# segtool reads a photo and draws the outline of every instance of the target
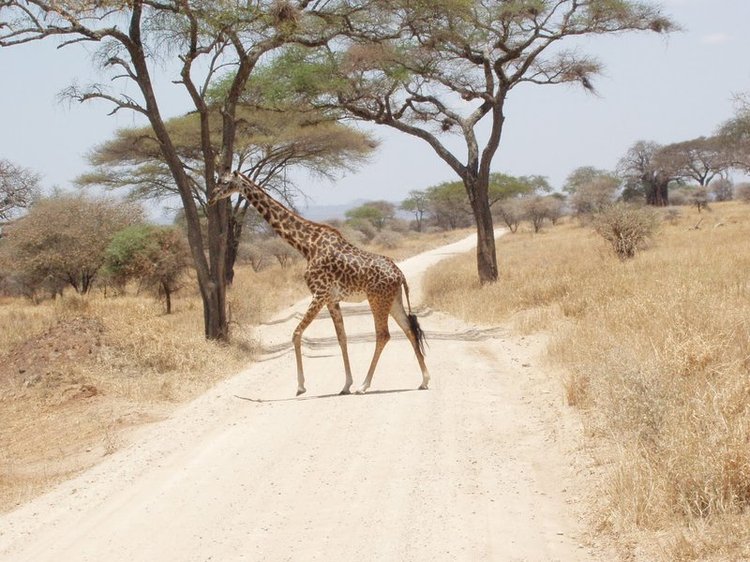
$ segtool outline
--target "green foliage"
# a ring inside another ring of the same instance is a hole
[[[421,233],[422,230],[422,225],[424,217],[428,210],[428,203],[429,205],[427,194],[425,191],[413,190],[409,192],[408,197],[401,202],[400,209],[413,213],[416,221],[416,230]]]
[[[167,313],[171,312],[171,295],[180,288],[180,280],[188,265],[190,257],[187,245],[180,231],[175,228],[146,225],[133,225],[116,233],[106,250],[105,259],[105,270],[114,283],[123,284],[129,280],[135,279],[166,298]]]
[[[234,147],[237,161],[244,172],[255,177],[265,186],[279,193],[285,194],[288,184],[284,171],[295,165],[331,179],[340,170],[354,169],[366,160],[378,144],[371,136],[341,124],[323,114],[292,110],[283,112],[245,108],[237,110],[238,122]],[[87,157],[94,170],[78,177],[76,182],[81,186],[102,186],[109,189],[127,188],[134,199],[153,198],[158,199],[178,192],[170,171],[163,157],[160,144],[149,127],[118,129],[113,138],[94,148]],[[201,145],[201,124],[198,114],[190,114],[168,120],[166,127],[194,185],[193,195],[201,207],[206,203],[205,181],[200,172],[203,168]],[[217,151],[222,141],[223,128],[221,115],[215,110],[209,117],[210,138]]]
[[[426,189],[429,209],[439,227],[446,229],[453,229],[469,225],[471,221],[471,212],[465,187],[462,182],[444,182]]]
[[[285,48],[267,64],[259,65],[249,79],[241,97],[242,103],[250,107],[269,109],[290,109],[299,110],[305,107],[310,108],[310,101],[346,87],[346,82],[337,74],[337,65],[335,59],[324,56],[322,52],[295,46]],[[225,96],[234,79],[234,74],[229,74],[214,83],[208,91],[208,100],[217,106]]]
[[[491,173],[489,180],[489,194],[490,206],[500,200],[541,192],[550,192],[551,188],[546,178],[542,176],[523,176],[517,177],[502,173]]]
[[[106,250],[104,267],[106,272],[111,278],[124,282],[140,275],[146,266],[149,255],[153,253],[157,246],[155,234],[156,230],[153,226],[142,224],[128,227],[116,233]]]
[[[356,229],[358,224],[364,222],[368,223],[375,227],[378,231],[382,230],[385,225],[395,217],[395,205],[386,201],[372,201],[355,208],[347,211],[345,215],[349,223]]]

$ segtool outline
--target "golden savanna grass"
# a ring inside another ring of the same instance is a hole
[[[256,346],[252,338],[252,328],[308,294],[302,276],[305,262],[299,261],[284,270],[276,265],[255,273],[249,266],[239,266],[227,298],[233,340],[227,346],[204,340],[202,306],[193,279],[174,298],[172,315],[164,315],[164,305],[147,296],[136,295],[132,286],[125,296],[106,296],[98,290],[83,298],[68,293],[64,298],[35,305],[23,299],[0,299],[0,512],[10,509],[118,449],[129,437],[129,429],[163,418],[180,403],[195,397],[220,380],[234,374],[253,359]],[[468,231],[404,236],[395,248],[371,247],[367,249],[400,258],[467,236]]]
[[[571,221],[538,234],[508,234],[497,242],[501,274],[499,283],[481,288],[476,281],[474,256],[463,256],[430,272],[427,279],[428,304],[481,323],[511,322],[519,332],[548,331],[553,334],[549,359],[568,374],[564,384],[568,404],[581,409],[592,452],[606,468],[598,527],[618,537],[626,557],[637,555],[642,560],[750,559],[750,204],[726,203],[712,205],[713,212],[703,212],[700,229],[692,229],[699,219],[696,209],[682,209],[680,218],[662,223],[647,250],[622,263],[592,229]]]

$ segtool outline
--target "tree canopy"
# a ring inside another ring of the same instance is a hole
[[[635,31],[668,32],[675,25],[652,4],[625,0],[551,0],[488,2],[444,0],[433,2],[387,2],[388,10],[362,24],[355,20],[347,39],[314,51],[297,49],[288,51],[274,68],[275,90],[316,98],[321,106],[341,109],[356,118],[384,125],[423,140],[450,166],[464,186],[477,228],[477,264],[481,282],[497,280],[497,268],[489,193],[491,163],[499,147],[505,118],[505,105],[509,91],[521,84],[551,84],[576,83],[591,90],[593,76],[601,70],[601,63],[577,49],[566,49],[560,44],[565,38]],[[455,151],[446,141],[447,135],[461,138],[463,146]],[[478,135],[478,127],[486,122],[487,135]]]

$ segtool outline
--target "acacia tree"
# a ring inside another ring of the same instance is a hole
[[[21,167],[6,159],[0,159],[0,221],[6,221],[10,219],[21,209],[28,208],[39,191],[39,176],[31,170]]]
[[[383,3],[389,9],[386,15],[358,31],[342,49],[340,41],[313,59],[308,53],[300,53],[298,60],[316,65],[328,91],[312,90],[319,98],[359,119],[384,125],[425,141],[457,175],[466,192],[477,230],[477,268],[481,283],[497,281],[498,273],[489,192],[491,163],[499,147],[506,116],[505,107],[509,91],[522,84],[547,84],[578,83],[591,90],[591,77],[602,69],[600,63],[576,49],[564,50],[558,45],[567,38],[639,30],[665,32],[675,27],[656,7],[642,1],[614,0],[508,0],[501,2],[441,0],[430,2],[391,0]],[[292,70],[300,65],[278,65],[276,76],[285,77],[290,89],[298,82]],[[455,150],[444,141],[447,134],[461,137],[464,146]],[[480,127],[488,134],[477,134]]]
[[[429,187],[426,191],[427,202],[430,213],[440,228],[452,230],[457,228],[469,226],[471,213],[468,203],[465,190],[460,182],[444,182],[437,185]]]
[[[379,231],[383,229],[389,221],[394,220],[396,208],[394,204],[387,201],[382,200],[380,201],[373,201],[367,202],[355,208],[346,211],[345,215],[348,221],[355,223],[364,221],[370,224]]]
[[[201,175],[208,196],[213,192],[218,170],[231,169],[234,163],[238,100],[261,56],[285,44],[320,45],[336,34],[336,27],[357,13],[367,3],[272,0],[252,3],[204,2],[189,0],[133,0],[127,3],[83,0],[1,0],[0,8],[0,46],[5,47],[51,38],[60,38],[63,46],[92,42],[99,46],[95,59],[121,89],[98,84],[86,88],[72,87],[66,92],[71,99],[79,101],[102,100],[113,104],[112,114],[126,109],[141,114],[149,123],[179,194],[186,219],[188,238],[203,304],[205,336],[210,339],[228,340],[225,276],[229,201],[208,207],[206,236],[201,232],[199,211],[194,196],[194,184],[165,121],[164,110],[154,87],[154,73],[168,67],[164,62],[176,64],[175,82],[183,86],[200,122]],[[212,103],[208,96],[210,85],[218,77],[231,71],[230,83],[220,101],[213,100],[221,116],[221,142],[216,145],[211,140]]]
[[[726,143],[719,137],[701,137],[691,140],[675,143],[661,147],[654,155],[655,165],[664,170],[668,170],[671,177],[697,182],[700,186],[705,187],[717,176],[728,170],[731,166],[731,156]]]
[[[296,190],[287,172],[291,167],[303,168],[317,175],[332,178],[337,170],[354,170],[378,144],[371,136],[338,123],[331,117],[314,111],[290,110],[283,113],[240,106],[237,111],[238,121],[234,148],[237,167],[259,184],[291,203]],[[87,156],[94,169],[76,179],[79,186],[103,186],[108,189],[129,189],[131,198],[163,200],[180,194],[163,156],[158,140],[149,127],[119,129],[113,138],[95,147]],[[208,194],[202,174],[201,130],[198,115],[191,114],[165,122],[193,186],[193,195],[201,215],[208,216]],[[248,215],[249,203],[243,198],[239,198],[229,206],[225,273],[227,282],[231,284],[243,228]],[[222,121],[217,109],[210,115],[211,141],[217,147],[221,145]]]
[[[426,192],[421,190],[411,190],[409,193],[407,198],[403,200],[400,206],[401,209],[410,212],[414,214],[417,232],[422,232],[422,226],[424,217],[428,210],[428,200]]]

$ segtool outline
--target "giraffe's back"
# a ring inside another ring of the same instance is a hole
[[[329,245],[309,262],[305,275],[305,279],[313,294],[324,295],[333,302],[342,301],[358,302],[372,295],[389,295],[397,293],[404,280],[404,275],[390,258],[362,250],[347,242],[339,235],[340,239]]]

